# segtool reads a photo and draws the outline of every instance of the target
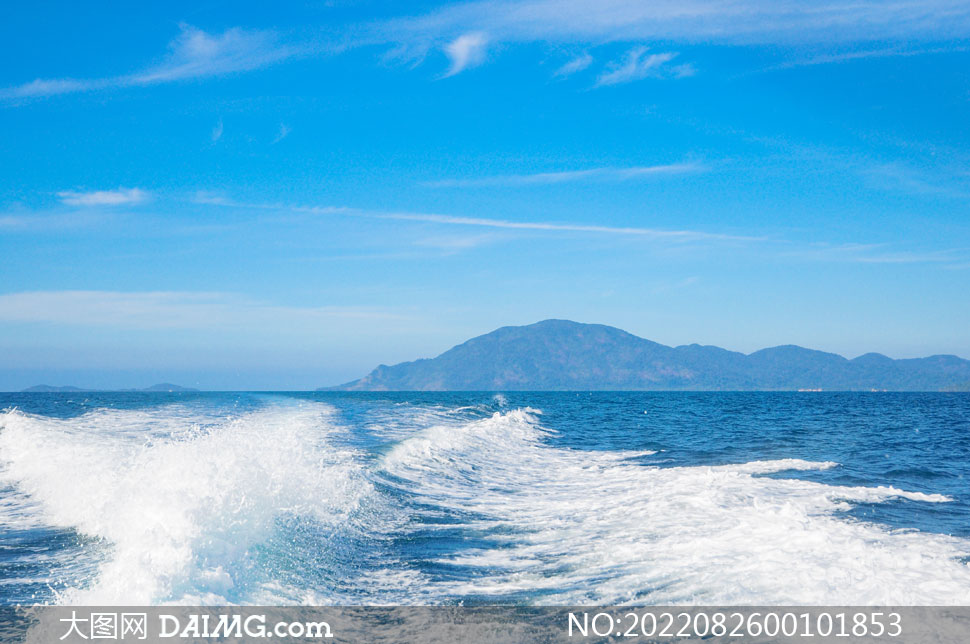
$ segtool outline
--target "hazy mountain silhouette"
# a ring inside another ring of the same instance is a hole
[[[53,386],[44,384],[40,384],[21,390],[22,393],[58,393],[85,392],[92,391],[94,390],[80,388],[73,386]]]
[[[561,320],[547,320],[532,325],[501,328],[465,342],[432,359],[423,359],[390,366],[380,365],[364,378],[326,389],[337,390],[677,390],[796,390],[800,389],[928,391],[965,390],[970,378],[970,362],[949,354],[924,358],[895,360],[872,352],[850,360],[835,354],[790,345],[768,348],[747,355],[713,346],[689,345],[670,347],[641,338],[614,327]]]
[[[160,383],[141,389],[104,390],[102,389],[88,389],[71,386],[64,386],[36,385],[22,390],[22,393],[59,393],[82,392],[111,391],[134,392],[195,392],[199,391],[198,389],[190,388],[168,383]]]

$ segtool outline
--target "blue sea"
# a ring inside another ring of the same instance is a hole
[[[326,393],[122,393],[0,394],[0,604],[616,604],[970,604],[970,394],[874,393]]]

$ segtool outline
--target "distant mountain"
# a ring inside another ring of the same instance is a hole
[[[59,393],[82,392],[110,391],[133,392],[195,392],[200,391],[197,389],[184,387],[169,383],[160,383],[141,389],[104,390],[92,389],[85,389],[72,386],[61,386],[39,385],[33,386],[22,390],[23,393]]]
[[[788,345],[764,349],[748,355],[712,346],[692,345],[670,347],[641,338],[613,327],[562,320],[548,320],[527,326],[504,327],[465,342],[432,359],[423,359],[391,366],[380,365],[364,378],[324,390],[458,390],[797,390],[801,389],[927,391],[958,390],[970,383],[970,362],[951,355],[938,355],[925,358],[895,360],[874,352],[849,360],[839,355]]]
[[[195,392],[199,391],[198,389],[186,387],[170,383],[160,383],[141,389],[133,389],[129,391],[152,392]]]
[[[22,390],[23,393],[59,393],[78,392],[93,391],[72,386],[53,386],[42,384],[40,385],[36,385]]]

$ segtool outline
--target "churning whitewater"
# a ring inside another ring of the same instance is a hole
[[[427,604],[450,603],[589,604],[970,604],[970,544],[964,491],[968,398],[950,397],[921,416],[914,401],[856,395],[804,404],[783,395],[567,394],[427,394],[200,394],[176,396],[82,394],[0,400],[0,510],[5,552],[0,600],[4,603],[113,604]],[[950,452],[926,455],[927,434],[934,444],[950,445]],[[854,405],[860,409],[849,426],[839,420]]]

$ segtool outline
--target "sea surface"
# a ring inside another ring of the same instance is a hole
[[[615,604],[970,604],[970,394],[823,393],[326,393],[122,393],[0,394],[0,604]]]

